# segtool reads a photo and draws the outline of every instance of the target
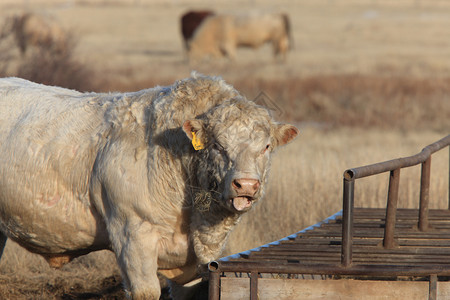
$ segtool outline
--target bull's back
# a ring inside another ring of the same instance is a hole
[[[0,148],[3,152],[8,149],[19,150],[27,145],[30,146],[39,144],[43,147],[58,143],[74,145],[79,141],[73,139],[81,138],[82,132],[91,134],[85,131],[89,128],[95,130],[95,126],[99,124],[100,120],[94,121],[96,111],[88,103],[88,97],[82,93],[73,90],[36,84],[19,78],[0,79],[0,104],[2,108],[0,112]]]
[[[267,42],[277,39],[282,35],[285,34],[284,21],[279,14],[252,14],[254,15],[238,16],[235,18],[235,22],[237,38],[237,43],[242,46],[258,47]]]
[[[95,104],[91,103],[89,96],[78,92],[61,88],[40,85],[16,78],[0,79],[0,165],[0,229],[30,249],[39,252],[61,252],[70,251],[91,245],[99,232],[98,221],[92,213],[88,196],[88,184],[99,142],[100,117]]]
[[[33,116],[39,118],[39,122],[44,123],[44,118],[48,118],[55,113],[65,109],[57,99],[60,97],[80,97],[82,93],[72,90],[56,87],[51,87],[34,83],[29,81],[18,78],[0,78],[0,103],[2,107],[0,111],[0,139],[5,138],[5,133],[9,132],[19,121],[31,123]]]

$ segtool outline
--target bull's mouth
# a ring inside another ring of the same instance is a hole
[[[248,210],[252,205],[255,200],[255,198],[248,196],[239,196],[237,197],[231,198],[230,201],[232,205],[236,210],[240,212]]]

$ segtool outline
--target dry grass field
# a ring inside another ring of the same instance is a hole
[[[73,36],[73,47],[67,56],[59,57],[40,51],[32,51],[23,58],[10,39],[0,39],[0,76],[17,76],[83,90],[106,91],[127,91],[172,83],[175,79],[184,78],[193,70],[222,77],[233,84],[249,98],[255,98],[262,90],[280,109],[279,119],[295,123],[302,131],[296,141],[275,153],[266,198],[245,217],[232,234],[226,250],[227,254],[249,249],[293,233],[317,222],[341,209],[342,175],[345,169],[417,153],[425,146],[448,134],[450,126],[450,5],[447,1],[401,0],[314,0],[278,1],[260,0],[245,1],[163,0],[44,0],[26,1],[0,0],[0,25],[13,14],[29,11],[55,17]],[[284,11],[290,14],[295,45],[284,64],[273,61],[269,45],[257,50],[239,49],[236,61],[220,60],[189,64],[182,47],[178,19],[183,12],[198,8],[210,8],[222,13],[254,9]],[[52,270],[43,259],[8,241],[0,266],[0,299],[124,299],[113,255],[106,251],[89,254],[57,270]],[[432,158],[431,208],[444,208],[448,206],[448,150]],[[388,174],[357,181],[355,206],[383,207],[386,203]],[[399,207],[416,207],[418,203],[420,167],[413,167],[401,172]]]

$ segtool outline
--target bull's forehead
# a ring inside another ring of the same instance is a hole
[[[258,121],[246,119],[236,120],[234,122],[228,123],[227,122],[214,126],[213,133],[214,137],[219,144],[227,148],[232,149],[244,146],[258,149],[266,145],[270,140],[270,123],[266,120],[260,120]]]
[[[233,148],[243,144],[250,146],[260,147],[267,144],[270,138],[271,117],[266,109],[244,98],[236,98],[228,101],[214,110],[209,117],[209,122],[212,133],[217,142],[223,146],[229,148]]]

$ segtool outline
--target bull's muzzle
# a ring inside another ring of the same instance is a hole
[[[255,196],[260,188],[260,181],[256,179],[248,178],[240,178],[232,180],[232,188],[234,191],[236,196],[231,199],[232,204],[237,211],[242,211],[247,209],[251,207]]]

